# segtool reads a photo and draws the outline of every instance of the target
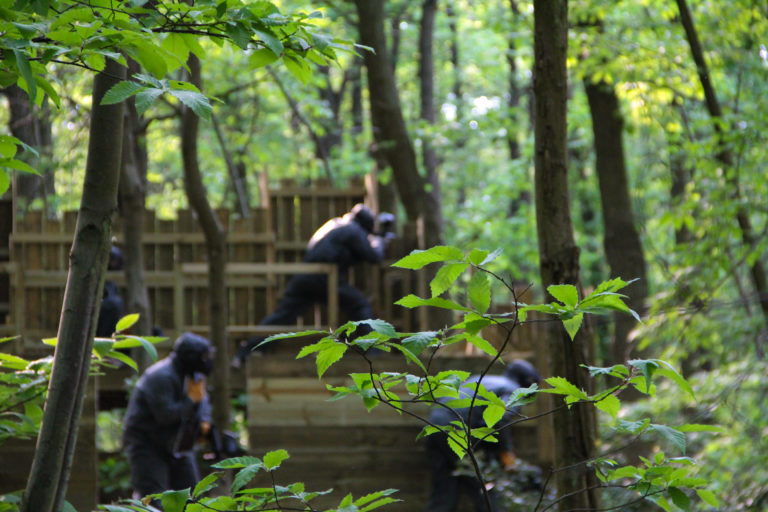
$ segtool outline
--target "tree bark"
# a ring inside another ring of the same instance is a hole
[[[382,0],[355,0],[359,21],[360,43],[373,48],[373,52],[367,51],[363,53],[367,71],[370,104],[374,138],[377,146],[384,154],[392,170],[397,189],[409,221],[415,224],[423,214],[424,245],[429,246],[442,244],[442,234],[439,228],[441,224],[433,211],[427,211],[424,207],[428,202],[426,195],[425,182],[419,173],[414,149],[402,114],[399,97],[392,71],[392,67],[384,33],[384,13]]]
[[[541,279],[544,287],[554,284],[579,284],[579,251],[575,244],[570,211],[567,174],[567,133],[566,116],[567,94],[567,76],[566,61],[568,28],[566,0],[534,0],[534,60],[535,128],[535,198]],[[599,502],[595,489],[589,489],[595,482],[595,475],[583,464],[593,456],[596,431],[593,406],[576,406],[558,409],[553,416],[555,439],[554,443],[557,493],[562,499],[562,510],[598,508]],[[591,340],[589,332],[583,329],[572,342],[563,327],[559,324],[545,331],[549,348],[551,374],[565,378],[579,388],[588,390],[590,386],[585,372],[579,365],[589,362]]]
[[[216,117],[212,115],[211,119],[213,128],[221,149],[222,153],[230,178],[235,197],[235,206],[242,218],[248,218],[250,214],[250,207],[246,183],[239,169],[227,144],[224,134]]]
[[[419,66],[421,109],[421,118],[430,126],[435,124],[436,120],[434,93],[434,72],[433,39],[435,19],[437,10],[437,0],[424,0],[422,7],[422,16],[420,25],[419,42],[420,57]],[[434,227],[442,234],[444,221],[442,213],[438,172],[438,160],[436,152],[431,142],[431,133],[423,138],[422,157],[429,189],[426,194],[427,203],[426,210],[432,212]]]
[[[139,319],[132,329],[132,333],[142,336],[152,335],[153,320],[144,271],[144,260],[143,241],[145,202],[147,183],[148,157],[146,145],[146,130],[135,108],[135,102],[132,97],[125,104],[122,159],[118,198],[118,204],[124,236],[123,252],[125,265],[124,269],[126,278],[126,312],[139,313]],[[140,349],[138,359],[143,369],[150,363],[145,352]],[[129,59],[129,75],[139,72],[139,66],[133,61]]]
[[[731,151],[724,139],[723,129],[720,121],[722,117],[722,110],[714,88],[711,82],[707,64],[705,60],[703,50],[688,6],[685,0],[676,0],[677,5],[680,13],[680,17],[704,93],[706,105],[710,115],[714,121],[718,150],[715,158],[723,165],[727,182],[730,186],[732,198],[737,205],[736,219],[740,229],[744,245],[750,250],[754,250],[757,243],[748,213],[743,204],[738,181],[738,170],[734,165],[735,160]],[[760,258],[756,258],[750,269],[753,285],[757,293],[765,321],[768,322],[768,278],[764,267]]]
[[[27,211],[35,199],[42,199],[46,218],[55,213],[48,210],[48,198],[55,195],[53,167],[50,163],[52,140],[52,129],[46,107],[39,108],[31,105],[26,92],[15,85],[2,90],[8,100],[10,117],[8,124],[12,135],[38,151],[39,156],[35,157],[29,154],[19,156],[38,171],[40,175],[15,172],[14,183],[14,190],[17,201],[16,209],[23,212]]]
[[[230,412],[229,400],[230,396],[229,374],[231,357],[226,333],[227,307],[225,280],[226,252],[226,233],[208,200],[199,167],[197,143],[199,127],[199,117],[190,109],[186,107],[182,108],[181,130],[181,140],[185,190],[191,207],[196,214],[204,234],[208,259],[208,282],[210,329],[209,335],[211,343],[216,348],[216,356],[212,397],[214,423],[223,431],[228,428]],[[188,61],[190,73],[190,82],[202,90],[201,68],[199,59],[191,54]]]
[[[648,292],[645,261],[640,237],[635,225],[623,148],[623,120],[616,94],[612,87],[604,82],[593,83],[588,79],[584,82],[591,113],[596,164],[603,218],[604,234],[603,246],[612,276],[626,279],[639,279],[626,288],[628,306],[641,314],[646,309],[644,305]],[[614,316],[615,326],[612,347],[613,364],[624,363],[630,356],[631,346],[629,335],[637,322],[632,316],[617,312]]]
[[[104,71],[95,76],[93,86],[93,100],[88,151],[82,196],[70,258],[70,265],[58,334],[58,340],[43,418],[29,479],[23,497],[21,512],[59,512],[63,507],[89,370],[90,360],[111,242],[113,215],[117,208],[117,193],[120,171],[123,118],[123,104],[103,106],[99,103],[107,90],[125,77],[125,68],[109,59]]]

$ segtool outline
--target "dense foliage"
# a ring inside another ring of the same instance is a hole
[[[765,401],[766,320],[749,279],[749,265],[764,258],[768,249],[765,170],[768,50],[760,35],[768,32],[768,9],[762,2],[697,0],[690,3],[713,81],[723,107],[723,117],[714,120],[709,114],[675,3],[656,0],[630,1],[571,1],[569,139],[573,206],[585,284],[592,285],[610,277],[602,249],[602,223],[583,80],[602,80],[616,87],[626,128],[626,152],[633,203],[649,269],[650,307],[636,333],[645,361],[662,359],[683,370],[697,399],[695,406],[660,383],[653,402],[636,404],[661,424],[710,424],[722,427],[723,436],[692,436],[685,453],[700,461],[692,470],[711,481],[724,507],[762,509],[768,499],[768,472],[762,463],[768,452],[762,434],[768,426]],[[0,2],[1,86],[15,83],[27,90],[52,121],[54,143],[49,172],[55,172],[56,196],[48,200],[59,210],[73,208],[79,200],[90,108],[90,74],[64,63],[99,71],[107,57],[120,59],[119,50],[140,61],[146,71],[137,87],[123,92],[153,96],[158,89],[168,93],[147,109],[150,192],[147,205],[168,217],[185,205],[179,149],[168,133],[176,130],[179,101],[187,87],[174,80],[190,50],[205,58],[206,97],[194,96],[197,106],[208,105],[224,136],[220,142],[210,121],[202,126],[200,155],[211,200],[231,207],[233,196],[223,155],[225,148],[245,167],[252,204],[258,203],[259,172],[273,179],[326,177],[312,135],[339,134],[328,156],[334,182],[371,171],[370,134],[353,117],[354,70],[361,64],[353,54],[338,54],[338,64],[311,71],[296,61],[279,70],[268,65],[277,43],[269,39],[249,53],[186,35],[161,34],[162,19],[145,19],[141,0],[115,18],[84,8],[65,9],[57,20],[40,19],[41,10],[66,4],[58,1]],[[498,261],[504,275],[526,283],[537,282],[536,235],[532,199],[533,150],[530,108],[532,4],[526,1],[490,2],[450,1],[441,6],[435,31],[437,123],[430,125],[418,119],[418,2],[389,1],[390,42],[399,41],[395,68],[406,118],[418,148],[429,139],[441,159],[439,172],[446,213],[446,241],[459,247],[505,247]],[[315,18],[302,2],[284,1],[285,12],[308,12],[294,17],[266,11],[268,2],[250,3],[250,13],[224,28],[209,22],[225,10],[235,12],[244,4],[230,0],[224,2],[198,1],[193,12],[180,3],[161,2],[168,17],[194,16],[202,31],[242,42],[242,31],[271,18],[280,27],[296,27],[301,41],[318,44],[309,22],[347,41],[356,37],[352,7],[339,2],[317,2],[325,17]],[[6,169],[32,171],[17,153],[17,140],[1,135],[0,162]],[[747,210],[758,235],[754,245],[744,245],[734,218],[739,207]],[[673,174],[678,167],[689,176],[680,193],[673,194]],[[730,169],[717,158],[723,141],[736,158]],[[504,285],[489,283],[499,305],[511,301]],[[611,331],[607,319],[598,324],[604,348]],[[21,377],[35,381],[37,368],[31,365]],[[328,92],[342,93],[337,113]],[[30,404],[25,417],[33,420],[40,412]],[[303,52],[300,40],[292,40],[289,51]],[[8,185],[7,175],[0,171],[0,189]],[[392,181],[389,171],[382,170],[380,182]],[[617,361],[600,361],[595,363],[611,369]],[[10,114],[3,108],[0,118],[6,126]],[[455,44],[459,61],[453,62],[450,50]],[[19,434],[31,423],[21,419]]]

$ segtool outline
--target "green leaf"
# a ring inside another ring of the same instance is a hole
[[[139,314],[130,314],[121,318],[117,323],[115,328],[116,332],[121,332],[126,330],[133,326],[139,319]]]
[[[695,399],[695,395],[691,386],[670,364],[665,361],[660,360],[656,360],[659,365],[656,373],[665,377],[675,382],[678,386]]]
[[[690,510],[691,501],[689,497],[682,491],[676,487],[669,487],[668,492],[672,500],[675,505],[683,510]]]
[[[595,402],[595,406],[599,409],[607,413],[616,421],[618,414],[620,410],[621,402],[614,394],[610,394],[605,397],[599,401]]]
[[[209,120],[212,112],[212,107],[207,97],[202,93],[190,90],[185,90],[173,89],[169,91],[172,96],[180,100],[185,106],[189,108],[199,117],[206,120]]]
[[[262,67],[270,64],[278,60],[279,56],[274,53],[273,51],[268,48],[261,48],[252,52],[249,57],[249,63],[251,67],[256,68]]]
[[[17,171],[24,172],[36,175],[40,175],[38,171],[25,162],[15,159],[5,159],[0,161],[0,165],[7,168],[13,169]]]
[[[225,33],[234,41],[236,45],[245,50],[248,48],[251,38],[251,33],[250,31],[243,22],[237,22],[229,21],[225,27]]]
[[[0,197],[9,189],[11,183],[10,178],[4,169],[0,168]]]
[[[562,285],[552,285],[547,287],[547,291],[555,298],[567,306],[575,307],[578,303],[578,292],[576,287],[572,285],[564,284]]]
[[[423,332],[419,332],[407,337],[401,341],[401,345],[417,356],[431,343],[433,342],[438,334],[438,331],[427,331]]]
[[[309,83],[311,76],[311,70],[307,62],[303,58],[295,56],[292,52],[291,54],[286,53],[283,57],[283,61],[286,67],[293,76],[305,84]]]
[[[168,491],[162,493],[161,502],[164,512],[183,512],[185,506],[190,496],[190,489],[182,489],[184,490]]]
[[[397,333],[395,328],[389,323],[383,320],[379,319],[365,319],[367,320],[356,321],[352,323],[355,325],[367,324],[374,331],[390,338],[397,337]]]
[[[691,432],[724,432],[723,427],[718,426],[714,425],[694,424],[686,424],[676,427],[678,431],[686,433]]]
[[[414,270],[422,268],[428,264],[436,262],[440,262],[463,259],[463,253],[460,249],[450,246],[436,246],[426,250],[414,250],[408,255],[395,262],[392,266]]]
[[[234,493],[241,489],[251,481],[258,472],[265,468],[264,464],[260,461],[258,461],[245,467],[238,471],[231,486],[231,492]],[[215,464],[214,467],[218,467]]]
[[[489,309],[491,299],[490,286],[487,275],[483,272],[475,272],[471,279],[468,292],[471,303],[476,310],[481,313],[485,313]]]
[[[136,362],[129,356],[125,353],[113,350],[106,354],[106,356],[111,358],[116,359],[122,362],[133,369],[134,371],[138,371],[138,366]]]
[[[21,141],[15,137],[7,135],[0,135],[0,157],[11,158],[15,156],[18,150],[18,145],[21,144]]]
[[[137,82],[124,80],[111,87],[104,95],[101,102],[102,105],[109,105],[119,103],[145,89],[146,86]]]
[[[685,434],[673,428],[666,425],[650,424],[649,428],[656,431],[664,438],[668,440],[684,454],[686,450],[686,439]]]
[[[457,279],[470,264],[464,263],[454,263],[452,264],[446,264],[440,268],[431,282],[430,285],[432,297],[437,297],[450,288]]]
[[[135,101],[135,107],[138,115],[142,116],[155,100],[165,92],[161,89],[153,88],[147,88],[137,93]]]
[[[99,53],[91,53],[85,60],[86,64],[98,72],[103,71],[106,65],[106,60],[105,56]]]
[[[37,97],[37,89],[36,82],[32,73],[31,67],[26,55],[24,52],[18,50],[14,50],[13,53],[15,57],[17,67],[26,84],[26,89],[31,102]]]
[[[563,325],[572,341],[574,340],[575,336],[578,332],[582,324],[584,314],[580,313],[575,315],[571,318],[562,320]]]
[[[320,351],[317,356],[316,362],[319,379],[324,374],[331,365],[341,359],[347,349],[346,345],[339,343],[333,343],[331,346]]]
[[[653,375],[659,366],[657,361],[653,360],[628,360],[629,365],[641,370],[645,378],[645,392],[650,394],[651,388],[651,380]]]
[[[194,498],[198,498],[205,493],[215,487],[215,483],[221,476],[221,474],[215,472],[209,474],[197,483],[193,490],[192,494]]]
[[[489,342],[483,338],[476,334],[467,333],[466,338],[467,342],[484,352],[492,357],[496,357],[498,353],[497,349]]]
[[[411,294],[395,302],[396,305],[399,305],[404,307],[411,308],[422,306],[429,306],[438,307],[443,309],[458,310],[468,312],[471,310],[452,301],[438,297],[434,297],[429,299],[423,299],[417,296]]]
[[[284,50],[284,47],[280,39],[273,34],[272,33],[258,30],[254,30],[254,35],[260,40],[275,54],[279,56],[283,54]]]
[[[707,489],[697,489],[697,493],[700,498],[706,503],[712,507],[719,508],[719,501],[713,492]]]
[[[453,430],[448,435],[447,439],[449,446],[459,459],[463,459],[464,455],[466,454],[468,443],[466,437],[466,432],[459,430]]]
[[[488,251],[479,249],[472,249],[467,256],[467,261],[477,266],[482,265],[485,261],[488,255]]]
[[[503,406],[495,405],[488,405],[483,412],[483,418],[485,422],[488,427],[494,427],[502,418],[506,410]]]
[[[287,451],[283,449],[272,451],[266,453],[263,458],[263,463],[267,470],[271,471],[279,467],[281,463],[289,458],[289,455]]]
[[[256,457],[250,456],[243,456],[239,457],[235,457],[226,459],[212,465],[212,467],[219,469],[231,469],[244,468],[252,465],[261,464],[261,460]]]
[[[585,400],[589,398],[586,393],[578,388],[563,377],[551,377],[544,380],[553,387],[550,389],[542,389],[540,392],[565,395],[567,403],[572,403],[579,400]]]

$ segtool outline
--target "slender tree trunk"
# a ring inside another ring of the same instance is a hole
[[[383,29],[384,23],[383,0],[356,0],[361,43],[372,48],[373,52],[369,51],[363,52],[367,70],[373,134],[378,148],[383,152],[392,170],[397,189],[409,221],[415,224],[423,214],[423,226],[424,242],[426,246],[440,245],[442,241],[442,234],[439,228],[440,224],[433,211],[425,211],[424,205],[428,204],[424,181],[419,174],[417,165],[415,152],[404,121]]]
[[[680,18],[690,47],[704,93],[706,105],[710,115],[715,120],[714,125],[717,138],[718,150],[716,158],[724,167],[726,179],[731,188],[732,199],[738,206],[736,216],[744,245],[750,250],[755,250],[757,243],[748,213],[743,204],[738,181],[738,170],[734,164],[735,160],[731,151],[724,139],[723,129],[720,121],[722,117],[722,110],[714,88],[711,81],[703,50],[689,9],[685,0],[676,0],[680,14]],[[757,293],[765,321],[768,322],[768,278],[762,262],[760,258],[755,258],[750,268],[753,285]]]
[[[123,118],[123,104],[104,106],[99,104],[106,91],[125,77],[125,68],[109,59],[105,70],[94,77],[93,101],[88,152],[83,190],[73,244],[70,254],[70,265],[58,334],[58,340],[43,418],[29,479],[23,497],[21,512],[60,512],[64,504],[90,364],[90,360],[111,242],[113,215],[117,208],[117,193],[120,171]]]
[[[118,203],[124,237],[123,253],[125,262],[126,290],[126,311],[139,314],[139,320],[132,328],[132,334],[147,336],[152,334],[153,321],[144,271],[144,256],[143,241],[145,202],[147,183],[148,157],[146,146],[146,131],[136,110],[134,99],[130,98],[125,105],[121,170],[118,197]],[[129,75],[139,72],[139,66],[133,61],[129,59]],[[146,367],[149,362],[145,352],[141,349],[139,359],[142,367]]]
[[[250,214],[250,207],[245,180],[243,180],[239,169],[227,144],[224,134],[216,117],[212,115],[211,121],[229,174],[235,196],[236,209],[243,218],[248,218]]]
[[[199,124],[199,119],[191,109],[185,107],[182,111],[181,130],[182,155],[184,171],[184,185],[190,205],[195,212],[205,236],[208,259],[208,281],[210,328],[210,340],[216,351],[215,371],[213,375],[213,388],[212,397],[214,422],[222,431],[229,427],[230,408],[229,403],[230,395],[229,372],[231,359],[226,329],[227,315],[227,303],[225,281],[226,251],[226,233],[209,202],[199,167],[197,143]],[[190,81],[202,91],[202,82],[199,58],[191,54],[188,61],[190,73]]]
[[[351,76],[352,86],[350,90],[351,100],[352,130],[354,134],[361,134],[364,128],[363,121],[362,76],[361,69],[363,65],[362,59],[355,57],[352,66]]]
[[[570,211],[567,174],[567,128],[566,124],[567,80],[566,62],[568,29],[567,20],[567,2],[563,0],[534,0],[534,43],[535,145],[535,198],[541,279],[544,287],[554,284],[579,284],[579,250],[575,244]],[[559,469],[555,479],[558,495],[562,497],[561,510],[598,508],[599,502],[595,489],[590,489],[596,478],[583,463],[594,455],[596,428],[592,405],[558,409],[553,416],[555,439],[555,466]],[[580,389],[590,389],[586,373],[579,365],[589,362],[591,340],[588,332],[581,331],[572,342],[561,325],[546,330],[550,356],[550,369],[553,375],[564,377]]]
[[[48,197],[55,195],[53,167],[49,164],[50,160],[52,140],[52,128],[48,116],[47,107],[40,108],[31,106],[26,92],[14,84],[3,91],[8,100],[10,117],[8,124],[12,135],[38,151],[39,156],[35,157],[29,152],[20,156],[41,174],[40,176],[26,173],[15,173],[14,182],[14,190],[17,200],[17,208],[22,211],[27,211],[35,199],[42,199],[46,218],[55,213],[48,210]]]
[[[420,55],[419,66],[421,101],[421,118],[431,126],[435,124],[436,120],[434,101],[434,72],[433,39],[435,19],[437,10],[437,0],[424,0],[422,7],[422,16],[420,25],[419,44]],[[426,194],[427,203],[426,210],[431,211],[434,218],[434,229],[438,229],[441,234],[443,230],[443,222],[438,171],[438,160],[436,152],[431,142],[432,137],[428,134],[423,140],[423,146],[422,157],[429,189]]]
[[[592,119],[593,135],[604,228],[604,249],[611,272],[611,277],[620,277],[626,280],[639,279],[627,288],[629,307],[641,313],[645,310],[644,303],[648,293],[645,261],[640,237],[635,225],[623,148],[623,121],[618,99],[612,87],[604,82],[593,83],[587,79],[585,86]],[[615,327],[612,348],[613,363],[622,363],[630,357],[631,344],[628,336],[637,323],[632,316],[624,314],[614,314]]]

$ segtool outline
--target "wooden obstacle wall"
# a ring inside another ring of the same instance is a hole
[[[330,266],[316,265],[313,270],[300,264],[308,240],[314,231],[330,218],[341,215],[365,199],[365,186],[354,183],[345,188],[335,188],[322,181],[302,188],[290,182],[283,182],[281,188],[269,191],[267,208],[254,208],[248,218],[236,217],[223,210],[217,213],[228,231],[227,256],[230,263],[227,273],[230,338],[235,339],[262,332],[257,323],[274,309],[287,280],[295,273],[309,271],[331,274],[334,270]],[[68,257],[78,212],[66,212],[60,220],[44,219],[40,212],[29,212],[17,225],[10,237],[9,262],[0,264],[0,275],[9,281],[11,297],[0,335],[22,334],[22,352],[34,351],[42,338],[54,336],[57,329],[68,268]],[[150,210],[144,217],[144,265],[154,324],[160,327],[171,338],[186,330],[207,334],[209,319],[205,241],[192,212],[183,209],[174,220],[158,219]],[[412,314],[391,304],[414,286],[415,274],[383,265],[355,269],[349,277],[371,299],[378,316],[390,319],[404,329],[412,328]],[[325,326],[338,319],[327,306],[308,312],[299,321],[299,326]],[[400,243],[390,246],[389,257],[394,260],[408,252]],[[107,277],[121,284],[125,281],[122,272],[110,272]],[[122,229],[117,219],[114,232],[118,245],[122,243]]]

